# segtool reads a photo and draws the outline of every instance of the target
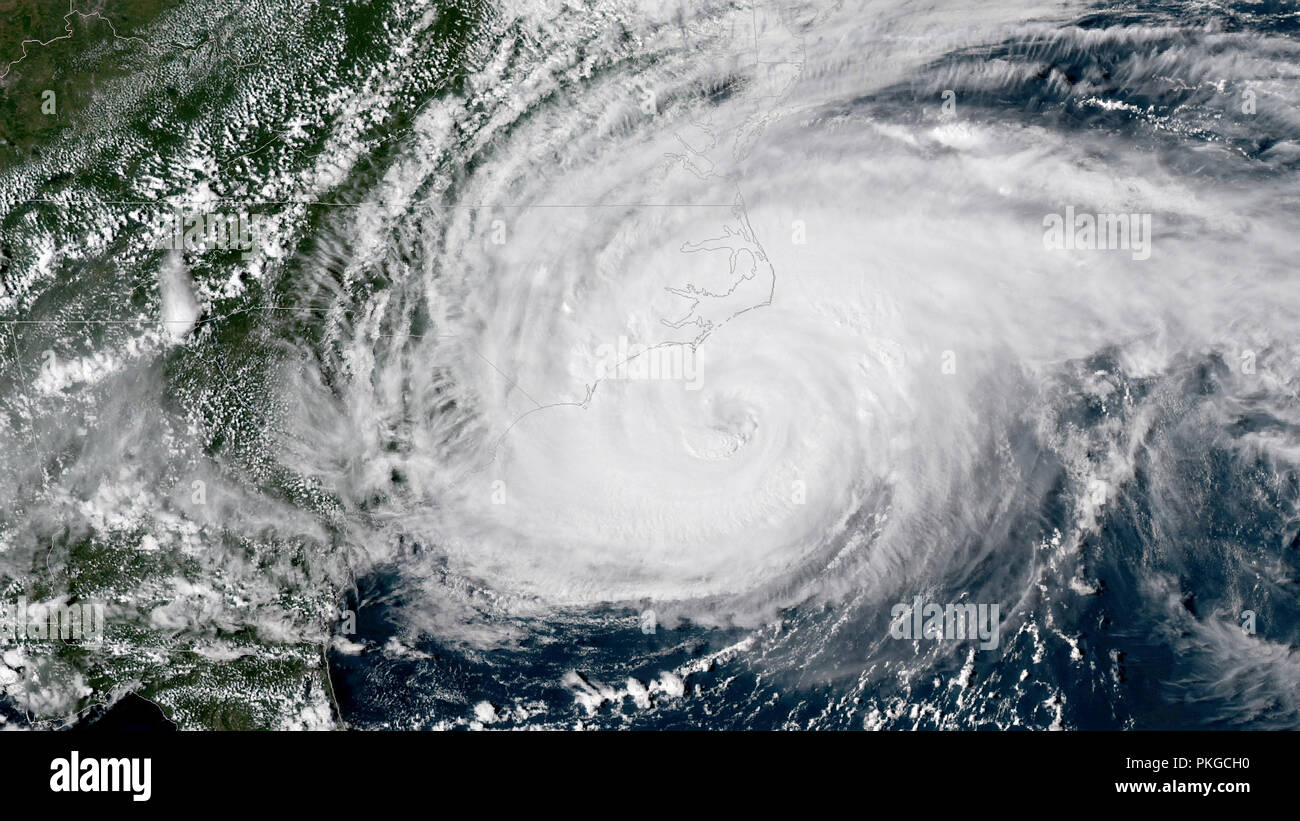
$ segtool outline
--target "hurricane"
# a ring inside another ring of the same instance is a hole
[[[260,2],[232,11],[190,1],[79,59],[117,65],[50,149],[0,166],[6,360],[0,392],[0,583],[15,596],[107,602],[103,644],[90,652],[30,644],[4,654],[6,722],[61,724],[140,691],[183,726],[1100,729],[1295,727],[1300,440],[1296,198],[1300,151],[1297,17],[1280,3],[718,2],[390,2],[367,5]],[[928,617],[978,611],[980,637]],[[165,222],[170,213],[241,214],[227,222]],[[4,83],[38,82],[16,61]]]

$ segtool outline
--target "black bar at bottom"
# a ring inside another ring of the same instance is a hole
[[[1293,793],[1292,752],[1300,738],[1291,733],[651,733],[204,733],[72,732],[68,733],[0,733],[0,768],[5,806],[16,809],[18,800],[44,809],[117,807],[128,812],[213,807],[402,813],[401,806],[448,806],[438,796],[465,795],[493,805],[516,804],[528,810],[551,806],[585,812],[620,812],[625,807],[679,809],[699,801],[764,804],[770,796],[814,802],[833,796],[864,802],[864,812],[885,794],[917,801],[928,811],[947,805],[959,811],[987,802],[1044,802],[1038,806],[1180,806],[1191,800],[1222,809],[1261,799],[1284,800]],[[129,783],[117,791],[91,791],[80,786],[111,788],[115,772]],[[148,800],[133,785],[143,781],[144,760],[148,758]],[[69,782],[74,760],[81,779],[75,791]]]

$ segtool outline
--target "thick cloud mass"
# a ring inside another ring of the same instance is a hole
[[[375,544],[411,539],[430,545],[454,574],[490,588],[504,607],[668,600],[696,618],[747,618],[813,595],[894,596],[917,585],[961,578],[988,559],[1020,567],[1004,595],[1016,600],[1036,581],[1023,546],[982,539],[1002,515],[1042,493],[1033,449],[1058,447],[1080,513],[1066,550],[1092,525],[1091,505],[1133,478],[1132,447],[1148,419],[1136,412],[1105,440],[1083,445],[1059,429],[1064,375],[1105,382],[1080,363],[1104,353],[1126,379],[1160,376],[1190,357],[1263,358],[1275,397],[1258,380],[1238,387],[1286,419],[1296,362],[1288,328],[1300,297],[1288,284],[1296,242],[1281,202],[1294,200],[1289,153],[1243,154],[1231,141],[1250,127],[1239,110],[1242,89],[1286,100],[1294,88],[1270,80],[1294,49],[1252,36],[1128,27],[1095,30],[1031,21],[1033,10],[988,6],[936,16],[877,6],[759,18],[708,9],[663,20],[639,9],[634,58],[562,15],[542,28],[546,59],[509,84],[512,100],[473,141],[452,142],[447,123],[465,116],[449,102],[426,112],[418,153],[386,179],[389,216],[369,214],[355,268],[383,270],[391,279],[338,334],[343,392],[315,453],[346,451],[347,477],[300,465],[361,500],[382,499],[358,538]],[[1044,220],[1068,207],[1080,213],[1134,215],[1150,246],[1091,251],[1048,248]],[[678,356],[679,378],[621,378],[606,360],[622,348]],[[1143,116],[1142,102],[1166,93],[1170,73],[1202,84],[1172,116]],[[437,172],[437,220],[420,222]],[[321,412],[300,381],[292,389],[308,415]],[[1030,100],[1021,111],[995,102],[1013,92]],[[1093,383],[1099,402],[1124,402]],[[1293,448],[1293,444],[1253,439],[1250,446]],[[585,63],[564,49],[593,48]],[[606,58],[620,70],[593,71]]]

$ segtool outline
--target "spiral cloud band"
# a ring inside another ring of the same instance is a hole
[[[390,217],[367,215],[372,265],[401,270],[393,285],[352,310],[362,318],[344,331],[345,417],[365,473],[355,495],[382,495],[385,526],[440,546],[454,571],[488,581],[501,592],[553,604],[692,599],[740,596],[773,582],[769,604],[848,584],[885,590],[925,568],[974,561],[963,547],[1026,478],[1015,431],[1048,423],[1055,374],[1105,350],[1133,375],[1158,374],[1191,352],[1216,351],[1227,360],[1259,345],[1297,298],[1283,288],[1293,243],[1276,203],[1258,189],[1156,169],[1133,137],[1072,129],[1042,118],[994,116],[980,101],[1030,80],[1032,48],[1093,49],[1112,38],[1159,35],[1047,29],[1023,20],[1024,9],[980,8],[979,27],[963,33],[883,18],[866,25],[847,9],[820,20],[812,45],[799,13],[758,18],[703,11],[685,27],[647,16],[641,49],[661,59],[636,78],[558,62],[570,32],[561,16],[537,48],[552,55],[517,85],[534,95],[469,148],[440,144],[459,111],[429,111],[418,163],[446,167],[439,150],[474,167],[459,179],[441,181],[437,231],[411,253],[411,225],[432,183],[401,165],[386,183]],[[1124,215],[1124,233],[1100,220],[1101,243],[1053,248],[1044,226],[1076,211]],[[1167,141],[1167,152],[1199,151],[1227,172],[1249,160],[1214,146],[1187,148],[1171,137],[1194,124],[1147,122],[1140,137]],[[1126,481],[1125,453],[1070,466],[1079,490]],[[996,61],[967,65],[946,56],[977,44],[1020,39],[1035,44]],[[1042,92],[1089,99],[1087,82],[1051,77]],[[1130,83],[1154,83],[1161,68],[1135,62],[1121,67]],[[945,86],[957,86],[955,111],[945,111]]]

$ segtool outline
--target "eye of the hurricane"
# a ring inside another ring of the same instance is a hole
[[[682,438],[686,451],[691,455],[701,459],[725,459],[733,456],[756,436],[758,427],[757,411],[733,399],[724,399],[717,402],[706,402],[707,410],[711,417],[703,426],[682,426]]]
[[[757,399],[728,386],[724,370],[717,374],[721,387],[692,390],[682,382],[611,379],[599,384],[588,405],[556,405],[525,414],[500,442],[493,462],[463,486],[455,508],[472,511],[483,536],[473,545],[473,565],[480,566],[482,550],[502,552],[495,568],[524,590],[561,601],[618,600],[649,596],[675,598],[739,591],[798,561],[831,511],[808,496],[803,465],[818,455],[790,434],[792,420],[766,427]],[[713,361],[702,355],[702,369]]]

